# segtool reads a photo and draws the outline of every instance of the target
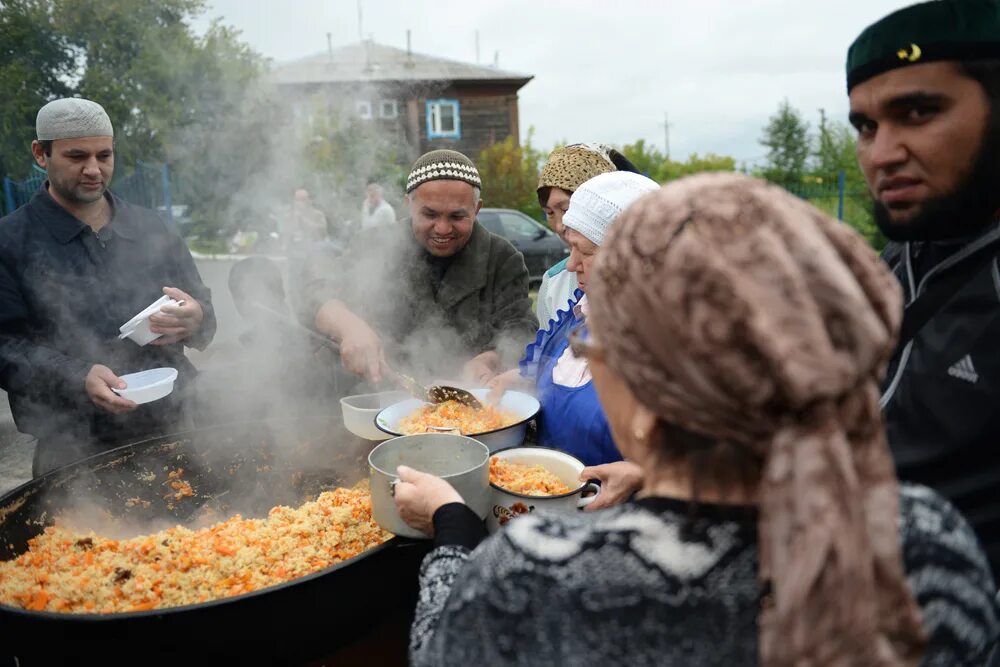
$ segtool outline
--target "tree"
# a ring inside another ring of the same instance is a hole
[[[22,174],[30,165],[29,143],[34,136],[34,115],[45,102],[61,96],[78,95],[98,101],[107,111],[116,130],[116,180],[126,175],[138,160],[170,163],[174,179],[174,202],[192,205],[194,215],[217,229],[231,200],[272,148],[263,141],[254,141],[274,117],[275,108],[254,84],[264,70],[264,60],[239,39],[239,33],[215,21],[202,37],[194,33],[189,21],[205,11],[204,0],[16,0],[0,3],[0,28],[4,37],[0,65],[0,80],[5,96],[0,127],[0,173]],[[28,82],[24,87],[11,84],[20,78]]]
[[[533,128],[530,128],[524,145],[518,145],[513,136],[484,148],[476,161],[483,184],[483,198],[486,206],[516,209],[536,219],[544,219],[536,194],[540,169],[543,158],[541,153],[532,146]]]
[[[844,123],[827,121],[824,109],[819,109],[820,119],[813,158],[814,162],[812,173],[825,179],[836,179],[839,172],[844,171],[848,181],[855,182],[862,182],[863,178],[856,155],[856,140],[854,130]]]
[[[810,154],[809,126],[798,111],[792,107],[786,99],[781,103],[777,112],[771,117],[760,141],[768,150],[763,176],[769,180],[783,185],[799,183],[806,172],[807,161]]]
[[[643,174],[660,183],[690,175],[703,172],[724,171],[736,171],[736,163],[733,158],[709,153],[702,156],[691,154],[686,161],[681,162],[670,160],[655,147],[647,147],[645,141],[641,139],[631,144],[627,144],[622,148],[622,152]]]
[[[31,167],[32,161],[29,145],[35,136],[35,119],[38,109],[49,100],[68,94],[71,89],[68,82],[73,70],[73,58],[65,37],[55,28],[51,4],[46,0],[6,0],[0,4],[0,85],[4,100],[0,108],[0,177],[7,174],[20,178],[26,176]]]
[[[826,197],[814,197],[811,202],[834,216],[839,205],[839,174],[844,173],[844,196],[843,220],[862,235],[876,250],[884,247],[886,240],[874,223],[870,196],[857,159],[855,131],[845,123],[828,121],[824,110],[820,109],[820,118],[813,156],[813,165],[810,179],[818,185],[827,186],[831,194]]]

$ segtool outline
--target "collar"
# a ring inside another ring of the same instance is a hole
[[[45,181],[33,197],[30,204],[34,212],[38,214],[41,224],[46,227],[57,242],[63,244],[69,243],[84,231],[91,229],[70,213],[52,198],[48,191],[48,181]],[[113,211],[109,227],[115,235],[133,241],[140,239],[139,233],[126,210],[129,205],[109,191],[105,191],[105,195]]]
[[[437,302],[443,309],[449,309],[457,304],[470,294],[480,291],[488,282],[488,258],[491,235],[477,220],[469,241],[464,248],[455,254],[443,277],[438,293]]]

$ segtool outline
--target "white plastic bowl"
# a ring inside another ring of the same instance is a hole
[[[465,434],[485,444],[491,452],[522,444],[525,438],[527,423],[540,411],[540,405],[537,399],[525,393],[516,391],[506,391],[501,399],[498,407],[501,411],[513,413],[519,420],[510,426],[479,434]],[[382,431],[393,436],[403,435],[398,426],[400,421],[427,403],[416,398],[412,398],[393,405],[379,412],[375,420],[375,425]],[[479,401],[484,401],[489,392],[488,388],[470,390]]]
[[[347,396],[340,399],[342,415],[345,428],[352,433],[367,440],[378,441],[389,439],[393,436],[377,428],[375,424],[375,418],[382,409],[406,399],[409,394],[401,391],[384,392]]]
[[[139,345],[144,346],[161,337],[164,334],[152,333],[149,318],[160,311],[162,307],[179,303],[168,296],[164,295],[126,323],[120,327],[120,338],[129,338]]]
[[[172,392],[178,373],[176,369],[163,367],[120,376],[127,385],[125,389],[112,389],[115,393],[138,404],[143,404],[163,398]]]

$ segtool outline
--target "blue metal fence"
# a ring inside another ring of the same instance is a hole
[[[131,173],[113,180],[111,189],[119,196],[131,203],[157,210],[164,216],[168,223],[172,223],[172,204],[169,167],[165,164],[161,165],[151,165],[138,161],[135,168]],[[0,201],[0,214],[6,215],[28,202],[46,179],[46,172],[34,164],[31,174],[25,179],[17,180],[8,176],[3,179],[3,197]]]

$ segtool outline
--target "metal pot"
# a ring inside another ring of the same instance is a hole
[[[487,528],[490,533],[495,532],[519,515],[526,514],[538,509],[549,511],[569,512],[581,509],[594,501],[601,490],[600,485],[593,481],[581,482],[579,477],[585,466],[582,461],[564,451],[543,447],[514,447],[492,453],[493,456],[510,462],[528,465],[540,465],[562,480],[571,490],[564,494],[552,496],[531,496],[511,491],[491,483],[491,510],[487,519]],[[592,494],[584,498],[585,491]]]
[[[528,422],[536,416],[540,410],[540,403],[534,396],[521,392],[509,390],[503,394],[497,408],[503,412],[515,415],[519,421],[508,426],[482,433],[472,433],[468,434],[484,444],[493,452],[509,447],[519,445],[524,442]],[[427,404],[419,399],[412,398],[392,405],[380,411],[375,417],[375,425],[379,430],[394,436],[403,435],[399,425],[400,421]],[[471,389],[472,394],[481,402],[485,402],[489,389]]]
[[[393,499],[394,487],[398,480],[396,468],[403,465],[444,478],[455,488],[469,507],[481,518],[485,518],[490,504],[488,469],[489,449],[482,443],[469,437],[443,433],[404,436],[385,441],[373,449],[369,455],[371,497],[373,518],[385,529],[397,535],[416,538],[427,538],[424,534],[406,524],[399,515]]]

